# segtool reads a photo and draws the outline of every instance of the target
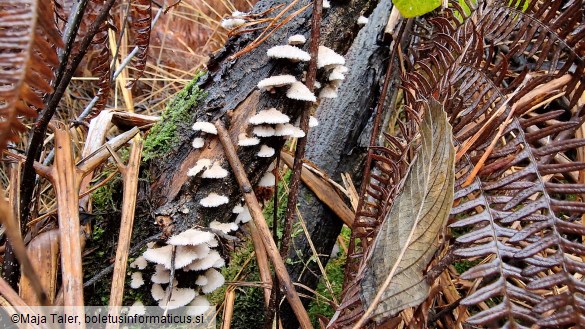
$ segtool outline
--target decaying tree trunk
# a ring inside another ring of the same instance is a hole
[[[306,158],[328,174],[332,179],[341,184],[341,173],[350,173],[355,184],[360,183],[363,165],[369,143],[375,108],[380,96],[380,90],[383,84],[387,66],[389,51],[382,43],[384,28],[388,21],[392,6],[391,0],[381,0],[370,16],[368,24],[362,28],[345,56],[349,71],[338,93],[338,98],[322,101],[316,113],[320,125],[309,132]],[[306,187],[302,187],[299,196],[299,209],[323,266],[327,264],[334,245],[344,223]],[[314,255],[305,235],[301,233],[294,238],[289,257],[292,261],[287,267],[292,279],[312,289],[316,289],[321,273],[317,263],[311,259]],[[281,311],[283,325],[287,328],[298,328],[298,323],[289,305],[286,302]],[[309,305],[310,299],[304,299],[305,305]]]
[[[294,123],[304,103],[284,98],[284,92],[278,91],[274,94],[259,91],[256,86],[261,79],[277,74],[292,74],[300,78],[304,66],[284,61],[267,59],[266,50],[273,46],[286,43],[288,36],[295,34],[309,35],[311,12],[310,7],[271,35],[265,42],[249,53],[233,61],[229,57],[250,42],[257,34],[244,34],[230,39],[224,48],[213,56],[208,65],[209,73],[201,79],[199,86],[207,92],[207,97],[193,109],[193,121],[180,124],[177,128],[179,138],[174,149],[164,156],[151,161],[152,194],[149,200],[153,207],[153,213],[165,233],[178,232],[196,225],[205,225],[214,220],[226,222],[231,220],[231,209],[240,199],[241,195],[233,175],[221,180],[205,180],[188,177],[187,172],[201,157],[222,161],[223,168],[228,168],[221,146],[215,138],[207,137],[205,147],[198,150],[192,149],[191,140],[201,134],[190,129],[192,123],[199,120],[212,122],[218,119],[223,120],[234,142],[239,134],[252,130],[247,121],[257,110],[276,107],[286,112]],[[322,26],[322,44],[344,54],[358,32],[357,17],[375,5],[374,1],[359,0],[350,2],[334,2],[331,9],[325,10]],[[260,158],[256,156],[259,147],[238,147],[238,154],[247,171],[251,182],[256,184],[273,158]],[[230,198],[230,204],[215,208],[201,208],[198,202],[210,192],[220,192]],[[255,5],[254,12],[262,12],[273,6],[290,3],[283,0],[276,1],[264,0]],[[263,139],[264,144],[279,150],[285,141],[281,138]],[[308,0],[300,0],[290,12],[308,4]],[[347,28],[349,23],[355,28]]]

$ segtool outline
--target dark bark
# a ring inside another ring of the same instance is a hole
[[[346,65],[350,70],[340,88],[338,98],[322,101],[316,113],[320,125],[309,132],[306,158],[326,172],[331,178],[341,184],[341,173],[350,173],[355,183],[359,183],[369,142],[374,113],[384,79],[389,53],[388,48],[382,44],[383,34],[392,6],[390,0],[382,0],[370,15],[368,24],[361,30],[346,55]],[[299,209],[323,266],[327,263],[330,254],[343,225],[342,221],[328,208],[321,203],[311,191],[303,187],[299,195]],[[310,261],[313,253],[304,234],[298,234],[294,240],[289,256],[293,263],[287,267],[292,278],[312,289],[316,288],[322,273],[315,261]],[[298,328],[298,323],[289,305],[285,303],[281,311],[282,322],[286,328]],[[304,302],[307,306],[311,300],[305,298]]]
[[[196,225],[207,225],[211,220],[231,221],[231,208],[242,197],[233,175],[221,180],[203,180],[186,176],[188,169],[194,165],[199,158],[209,158],[222,161],[223,168],[228,168],[221,147],[216,138],[206,138],[206,144],[203,149],[195,150],[191,147],[191,140],[201,133],[191,131],[191,125],[195,120],[212,121],[222,118],[235,142],[239,133],[252,130],[247,123],[248,118],[259,109],[275,107],[286,110],[293,121],[299,116],[303,103],[286,99],[282,90],[273,94],[258,91],[256,85],[262,79],[272,75],[283,74],[292,74],[300,78],[306,65],[273,60],[269,60],[265,54],[268,48],[280,44],[286,44],[287,37],[294,34],[309,35],[309,26],[311,15],[311,7],[276,32],[257,48],[237,60],[229,60],[230,56],[238,51],[254,38],[255,34],[247,34],[230,39],[224,48],[213,56],[210,61],[208,74],[201,79],[200,87],[208,93],[207,97],[193,109],[193,120],[178,126],[179,144],[166,157],[153,160],[151,164],[152,196],[149,200],[154,207],[153,214],[162,225],[163,233],[169,234],[174,231],[178,232]],[[347,4],[335,5],[324,13],[322,28],[322,43],[331,47],[341,53],[345,53],[358,31],[356,20],[366,9],[376,4],[367,0],[358,0]],[[252,183],[257,182],[273,158],[259,158],[255,156],[260,146],[252,147],[238,148],[238,154]],[[198,201],[211,192],[220,192],[230,198],[230,204],[214,208],[201,208]],[[267,0],[258,2],[253,12],[261,12],[272,6],[289,2],[282,0],[276,1]],[[285,141],[280,138],[263,139],[264,143],[279,150]],[[300,1],[291,12],[307,4],[309,0]],[[188,214],[180,210],[189,209]]]

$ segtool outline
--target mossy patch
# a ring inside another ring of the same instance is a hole
[[[189,84],[175,96],[175,97],[167,106],[161,117],[161,119],[150,131],[144,143],[143,160],[146,161],[166,155],[178,142],[177,129],[179,125],[190,122],[192,118],[192,110],[198,103],[208,95],[197,86],[197,81],[205,72],[199,72]]]

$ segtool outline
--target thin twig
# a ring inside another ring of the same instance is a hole
[[[239,184],[253,220],[257,227],[269,257],[273,264],[281,284],[286,294],[288,300],[300,324],[301,328],[312,328],[312,324],[304,307],[297,293],[283,261],[280,256],[276,244],[272,238],[270,230],[267,225],[261,208],[255,195],[242,164],[239,159],[228,132],[221,121],[216,121],[215,125],[218,131],[218,137],[224,149],[225,155],[234,173]]]
[[[111,315],[118,315],[122,302],[129,250],[132,234],[136,203],[136,199],[138,186],[138,178],[142,152],[143,142],[141,137],[138,134],[133,141],[128,164],[121,170],[123,177],[123,198],[120,231],[116,253],[115,264],[109,303]],[[118,323],[111,323],[106,328],[118,328]]]

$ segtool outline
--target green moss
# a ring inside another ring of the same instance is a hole
[[[319,326],[317,315],[322,315],[331,318],[334,314],[335,310],[328,300],[332,300],[332,296],[331,292],[326,285],[323,277],[322,277],[317,287],[317,295],[315,300],[310,305],[308,312],[314,327],[318,328]],[[326,273],[334,295],[339,301],[343,286],[345,265],[347,256],[345,252],[343,252],[343,248],[340,248],[339,257],[329,261],[325,268]],[[349,241],[351,231],[347,226],[343,226],[341,234],[344,241]]]
[[[458,262],[453,263],[453,265],[459,274],[461,274],[465,272],[471,268],[477,265],[481,262],[481,259],[477,259],[472,261],[466,260],[462,260]]]
[[[191,112],[198,102],[208,95],[197,86],[197,80],[205,73],[200,71],[188,85],[174,97],[161,116],[161,120],[151,129],[144,143],[143,160],[146,161],[163,156],[169,152],[176,144],[178,140],[177,131],[178,126],[191,121]]]

